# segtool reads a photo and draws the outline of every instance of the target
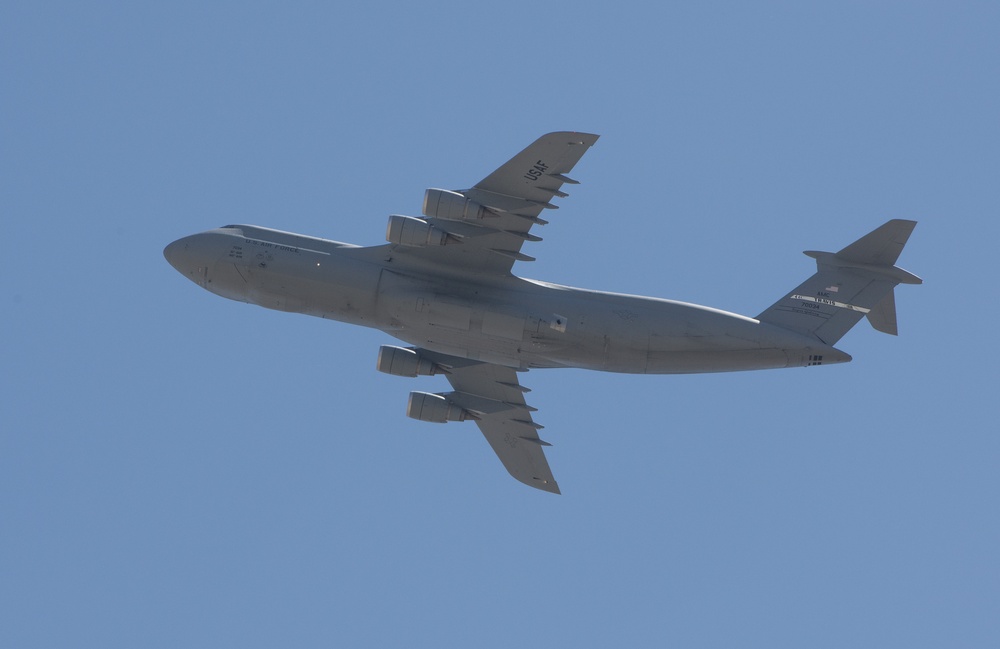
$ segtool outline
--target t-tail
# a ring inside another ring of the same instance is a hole
[[[894,289],[897,284],[922,284],[920,278],[896,266],[896,262],[915,225],[915,221],[893,219],[836,253],[809,251],[803,253],[817,260],[817,272],[791,292],[756,317],[760,321],[812,336],[828,345],[833,345],[864,316],[877,331],[897,335]]]

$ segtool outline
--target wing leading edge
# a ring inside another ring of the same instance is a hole
[[[544,491],[559,494],[560,490],[553,476],[542,447],[551,445],[539,438],[538,432],[542,427],[533,421],[531,414],[535,409],[525,403],[524,394],[528,390],[520,385],[515,369],[494,364],[464,359],[422,349],[417,349],[420,355],[432,361],[443,370],[455,392],[442,394],[450,404],[469,413],[508,472],[520,482]]]

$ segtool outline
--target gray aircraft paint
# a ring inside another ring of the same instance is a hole
[[[379,352],[379,370],[408,375],[444,372],[457,391],[440,395],[412,394],[408,415],[430,421],[474,419],[510,473],[525,484],[559,493],[541,449],[542,444],[515,372],[536,368],[573,367],[612,372],[657,374],[715,372],[811,366],[851,361],[851,356],[831,346],[861,318],[867,316],[878,330],[895,333],[894,285],[921,281],[893,265],[915,223],[894,219],[838,253],[814,253],[819,271],[755,318],[677,301],[587,290],[520,278],[509,272],[514,261],[531,259],[519,251],[522,242],[539,239],[527,231],[544,221],[537,216],[566,183],[576,183],[565,175],[598,136],[556,132],[541,138],[472,189],[454,193],[429,189],[423,210],[427,218],[390,217],[388,245],[364,247],[249,225],[232,225],[181,238],[167,246],[163,253],[172,266],[200,286],[220,296],[283,311],[301,313],[379,329],[416,349]],[[393,370],[382,359],[421,364],[425,371]]]

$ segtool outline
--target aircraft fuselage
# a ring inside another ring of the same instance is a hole
[[[511,276],[470,275],[435,267],[395,266],[390,246],[363,247],[253,226],[236,225],[181,238],[164,249],[165,258],[182,274],[216,295],[277,310],[301,313],[376,328],[410,344],[445,354],[517,368],[572,367],[615,372],[653,374],[715,372],[804,366],[850,361],[850,356],[813,338],[730,312],[682,302],[573,288]]]

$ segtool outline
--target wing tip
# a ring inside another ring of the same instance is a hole
[[[557,483],[553,480],[545,480],[537,477],[533,477],[531,482],[527,484],[540,490],[559,495],[561,495],[561,492]]]
[[[569,131],[555,131],[544,135],[539,139],[545,139],[556,138],[565,140],[568,139],[568,144],[573,144],[591,146],[600,138],[599,134],[585,132]]]

